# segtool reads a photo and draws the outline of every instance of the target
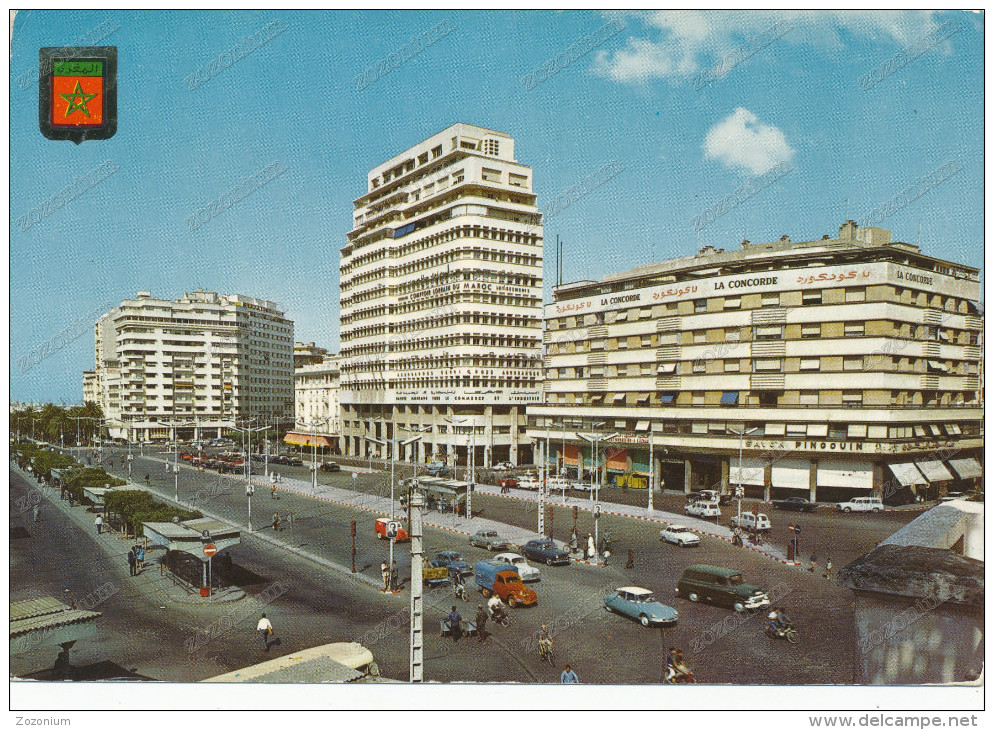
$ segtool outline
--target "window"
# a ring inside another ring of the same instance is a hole
[[[822,304],[822,291],[816,291],[814,292],[803,292],[802,297],[802,304]]]
[[[811,359],[802,359],[800,362],[800,370],[820,370],[820,359],[816,358]]]
[[[726,329],[725,334],[725,342],[739,342],[741,339],[741,331],[738,327],[733,329]]]
[[[693,332],[693,341],[695,344],[706,343],[706,330],[698,330]]]
[[[861,322],[857,323],[845,323],[844,328],[844,335],[847,337],[860,337],[864,335],[865,325]]]
[[[945,362],[933,360],[929,360],[927,363],[927,367],[929,371],[938,372],[949,372],[949,367]]]
[[[702,359],[698,358],[693,361],[692,369],[693,373],[706,373],[706,361]]]
[[[827,437],[828,433],[828,424],[809,424],[807,428],[807,435],[810,437]]]
[[[494,139],[486,139],[483,144],[484,148],[484,153],[488,155],[495,156],[499,155],[499,141]]]
[[[692,392],[692,405],[704,405],[705,397],[704,392]]]
[[[786,424],[786,434],[789,436],[807,436],[807,424]]]
[[[490,182],[501,182],[501,171],[487,168],[482,168],[482,180]]]
[[[757,327],[755,331],[755,339],[760,340],[765,340],[782,339],[783,335],[783,328],[780,326],[768,326],[764,327]]]
[[[883,439],[888,438],[887,426],[879,425],[870,425],[867,430],[867,437],[873,439]]]
[[[657,365],[657,373],[662,374],[671,374],[675,372],[677,367],[677,363],[661,363]]]
[[[703,299],[699,299],[694,301],[694,313],[702,313],[707,312],[707,300]]]
[[[866,300],[866,288],[847,288],[845,291],[845,302],[862,302]]]
[[[641,346],[644,348],[651,347],[651,335],[643,335],[641,338]]]
[[[520,187],[524,188],[527,187],[527,178],[526,176],[513,173],[509,173],[509,184],[512,186]]]
[[[442,156],[442,147],[440,144],[431,150],[432,159],[436,159]]]
[[[844,405],[858,405],[862,404],[863,396],[861,391],[844,391],[842,400]]]
[[[734,309],[741,308],[741,298],[726,298],[724,301],[724,309]]]
[[[754,361],[754,370],[759,371],[776,371],[778,372],[782,370],[782,361],[779,359],[763,359]]]
[[[605,341],[602,339],[595,340],[590,340],[590,351],[597,350],[601,350],[605,349]]]
[[[628,316],[628,310],[624,311],[620,311],[615,314],[614,322],[626,321]]]
[[[740,364],[739,360],[724,360],[724,372],[740,372]]]
[[[803,324],[801,330],[801,338],[817,338],[821,336],[821,324]]]
[[[778,293],[766,293],[762,295],[761,306],[764,307],[779,306],[780,301],[780,297]]]
[[[799,395],[799,403],[802,405],[818,405],[819,401],[819,396],[817,391],[812,391],[810,392],[801,392]]]
[[[863,362],[862,357],[843,357],[843,371],[857,371],[863,369]]]
[[[849,424],[847,431],[847,437],[852,438],[865,438],[867,435],[867,425],[863,424]]]
[[[765,435],[771,436],[774,435],[781,435],[781,436],[785,434],[785,424],[781,423],[771,423],[766,425],[765,431]]]

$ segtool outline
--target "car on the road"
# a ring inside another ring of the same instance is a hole
[[[515,488],[519,486],[519,482],[516,478],[508,476],[509,477],[502,477],[497,480],[497,484],[502,487]]]
[[[303,466],[303,462],[300,458],[292,456],[285,456],[282,464],[289,466]]]
[[[618,613],[639,621],[645,628],[652,625],[663,626],[674,625],[678,619],[678,612],[673,608],[659,602],[652,591],[641,587],[629,586],[619,588],[604,597],[605,609],[609,612]]]
[[[678,581],[676,590],[677,595],[693,603],[702,602],[731,607],[738,612],[771,606],[769,594],[757,586],[745,583],[741,571],[709,565],[693,565],[686,568]]]
[[[320,466],[320,470],[324,472],[337,472],[341,471],[341,466],[334,462],[323,462]]]
[[[220,473],[239,473],[244,472],[244,465],[243,463],[227,461],[220,461],[217,468]]]
[[[685,526],[672,524],[659,531],[660,540],[684,547],[696,547],[700,545],[700,537]]]
[[[844,512],[872,512],[874,513],[883,511],[883,504],[881,498],[871,497],[857,497],[845,502],[841,502],[837,504],[837,509]]]
[[[686,498],[688,502],[702,501],[709,502],[715,502],[721,505],[729,504],[733,501],[734,495],[730,493],[721,493],[716,490],[701,490],[687,494]]]
[[[477,532],[470,537],[469,541],[472,546],[485,548],[490,551],[504,550],[508,547],[508,543],[504,538],[500,537],[496,531],[492,530],[482,530]]]
[[[571,561],[569,554],[564,550],[556,545],[553,540],[547,538],[527,541],[523,547],[523,553],[525,557],[550,565],[569,565]]]
[[[549,477],[546,482],[547,488],[549,490],[564,490],[570,488],[571,482],[565,478],[561,477]]]
[[[427,472],[429,476],[438,477],[447,477],[452,475],[450,470],[444,466],[429,466]]]
[[[578,491],[585,492],[594,491],[594,487],[588,482],[577,480],[571,480],[569,488],[573,490]]]
[[[540,577],[540,573],[537,568],[529,564],[525,558],[519,554],[511,552],[504,552],[494,556],[493,560],[513,566],[517,569],[519,575],[524,582],[538,581]]]
[[[518,605],[534,605],[537,601],[537,595],[535,591],[525,586],[514,566],[491,560],[481,560],[476,563],[474,581],[485,597],[495,594],[513,608]]]
[[[461,576],[471,575],[473,571],[472,566],[464,560],[459,552],[453,551],[438,552],[435,559],[430,562],[434,567],[445,567],[449,569],[450,573],[458,572]]]
[[[507,471],[512,469],[515,467],[510,463],[512,462],[505,461],[499,462],[492,467],[492,470],[498,472]]]
[[[374,529],[377,539],[386,539],[390,520],[388,517],[377,518],[374,524]],[[394,538],[396,542],[410,541],[409,534],[403,526],[399,526],[396,537]],[[399,523],[399,520],[394,520]]]
[[[733,516],[730,521],[732,527],[746,530],[750,532],[764,532],[772,530],[772,525],[767,515],[763,513],[743,512],[741,515]]]
[[[529,475],[522,475],[518,480],[517,488],[521,489],[538,491],[540,486],[540,481],[536,478],[532,477]]]
[[[773,504],[774,508],[784,511],[809,512],[815,511],[817,507],[816,503],[811,502],[805,498],[793,496],[780,500],[773,500]]]
[[[707,501],[695,501],[686,505],[685,510],[687,514],[704,519],[719,518],[721,514],[719,506],[717,502]]]

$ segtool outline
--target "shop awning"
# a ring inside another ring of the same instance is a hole
[[[661,363],[657,365],[657,373],[674,373],[677,367],[676,363]]]
[[[737,404],[739,396],[739,391],[723,391],[720,401],[721,405],[733,405]]]
[[[743,458],[741,461],[741,471],[739,465],[739,459],[731,458],[729,465],[729,473],[728,478],[729,484],[764,486],[764,479],[766,464],[764,460],[756,458]]]
[[[961,479],[969,479],[982,477],[982,467],[976,458],[971,457],[960,459],[951,459],[947,462]]]
[[[785,458],[773,463],[771,477],[772,487],[799,489],[809,489],[810,483],[810,462],[806,460]]]
[[[868,463],[850,462],[845,460],[819,459],[817,470],[816,481],[818,487],[836,487],[867,490],[873,490],[873,471],[872,464]]]
[[[914,463],[909,462],[905,463],[890,464],[888,467],[900,484],[904,486],[927,485],[928,481],[916,467]]]
[[[918,468],[930,482],[952,481],[953,477],[952,474],[946,468],[941,461],[935,460],[929,461],[918,461],[914,463]]]
[[[647,420],[637,421],[635,428],[635,431],[648,431],[649,427],[649,421]]]
[[[301,446],[334,447],[335,441],[337,437],[308,434],[296,432],[290,432],[285,435],[284,440],[286,444]]]

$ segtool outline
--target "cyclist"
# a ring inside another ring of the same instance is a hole
[[[547,659],[551,664],[552,660],[552,648],[553,640],[546,626],[542,625],[538,638],[538,643],[541,659]]]

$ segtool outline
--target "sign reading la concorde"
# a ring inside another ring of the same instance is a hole
[[[619,310],[636,306],[717,296],[734,296],[743,294],[838,287],[858,287],[891,283],[941,294],[975,299],[979,294],[977,282],[971,279],[946,275],[885,262],[868,264],[856,264],[822,267],[808,267],[690,280],[610,294],[569,300],[546,305],[546,317]]]

